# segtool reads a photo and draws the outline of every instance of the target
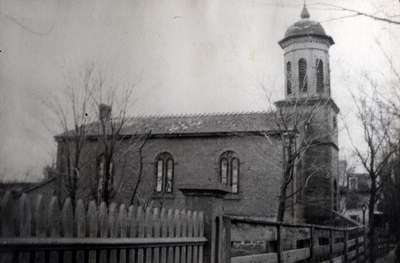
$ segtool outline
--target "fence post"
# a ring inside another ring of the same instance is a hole
[[[347,263],[348,261],[348,246],[347,248],[348,240],[348,231],[346,230],[344,230],[344,262]]]
[[[367,261],[368,259],[368,251],[367,253],[368,246],[367,233],[365,225],[363,229],[364,245],[364,260]]]
[[[70,198],[67,198],[64,203],[62,210],[61,222],[62,228],[62,233],[63,237],[65,237],[72,238],[74,234],[74,223],[73,210],[72,203]],[[63,262],[66,263],[71,263],[75,261],[75,259],[73,259],[73,253],[69,251],[65,251],[63,256],[64,256]]]
[[[228,217],[223,217],[223,222],[222,237],[221,235],[222,241],[222,247],[221,247],[223,255],[222,258],[225,260],[224,263],[227,262],[227,263],[230,262],[231,254],[230,255],[231,245],[231,219]]]
[[[98,235],[98,213],[96,204],[94,200],[93,200],[89,202],[87,217],[87,223],[88,237],[97,237]],[[88,263],[95,263],[96,261],[96,256],[97,252],[93,250],[89,252],[89,259]]]
[[[310,262],[313,262],[314,256],[314,233],[315,235],[314,230],[315,232],[314,226],[311,226],[310,229]]]
[[[128,219],[127,210],[125,204],[121,204],[119,209],[118,218],[117,223],[118,221],[118,237],[125,238],[128,236]],[[125,263],[126,261],[127,254],[128,250],[124,249],[120,250],[119,251],[119,262],[121,263]]]
[[[331,261],[334,257],[334,239],[333,230],[331,229],[329,229],[329,233],[330,245],[330,252],[329,250],[330,255],[330,259]]]
[[[387,249],[386,253],[389,253],[390,252],[390,248],[391,238],[388,232],[386,232],[386,236],[385,240]],[[386,229],[385,231],[387,231]]]
[[[203,211],[204,213],[204,235],[208,240],[204,247],[203,254],[203,258],[204,262],[215,263],[225,263],[231,260],[224,258],[225,253],[222,253],[222,249],[225,249],[225,244],[223,244],[222,234],[223,202],[223,196],[229,192],[229,187],[222,185],[217,186],[213,185],[198,186],[200,185],[184,185],[178,190],[182,191],[185,196],[185,207],[192,210]]]
[[[359,257],[359,243],[358,228],[356,232],[355,242],[355,246],[356,258],[356,262],[360,262]]]
[[[86,237],[86,212],[82,199],[78,199],[76,203],[75,210],[75,221],[74,219],[76,237],[78,238],[82,238]],[[77,252],[76,253],[76,257],[73,258],[78,262],[85,262],[85,252],[83,251],[79,251]]]
[[[8,191],[3,197],[0,201],[0,209],[2,217],[1,219],[1,223],[0,236],[5,237],[15,237],[16,232],[15,231],[15,213],[14,206],[15,202],[11,192]]]
[[[101,202],[98,212],[98,223],[99,233],[99,237],[104,238],[108,237],[109,226],[108,221],[108,214],[107,207],[105,202]],[[100,263],[106,263],[107,261],[107,252],[103,250],[98,250],[100,251],[97,251]]]
[[[282,226],[279,224],[275,227],[277,227],[277,255],[278,263],[281,263],[282,261],[282,245],[281,234],[282,228],[281,230]]]

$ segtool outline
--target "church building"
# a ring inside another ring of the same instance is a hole
[[[188,187],[207,188],[220,188],[227,192],[224,196],[224,209],[227,214],[254,216],[272,219],[276,218],[283,173],[283,161],[285,150],[282,141],[282,133],[288,132],[276,125],[276,112],[252,112],[245,113],[201,114],[195,115],[132,117],[122,131],[126,138],[139,134],[151,133],[139,153],[137,145],[132,147],[129,139],[121,143],[121,148],[113,160],[113,181],[116,201],[128,203],[133,192],[137,191],[136,201],[151,203],[155,206],[162,205],[184,206],[185,197],[181,190]],[[297,131],[297,138],[317,138],[318,143],[306,150],[302,159],[296,165],[295,178],[290,187],[292,195],[287,205],[286,217],[292,222],[312,222],[323,215],[336,209],[337,203],[338,150],[337,115],[339,110],[331,97],[329,49],[334,43],[333,39],[327,34],[321,24],[310,19],[310,14],[304,5],[300,19],[288,28],[283,38],[279,43],[283,51],[283,62],[285,78],[284,99],[275,103],[276,109],[283,112],[292,111],[307,112],[319,107],[306,131]],[[82,154],[85,164],[81,168],[79,182],[79,195],[90,199],[93,192],[88,190],[99,186],[102,174],[101,155],[95,133],[93,131]],[[61,173],[66,169],[65,145],[68,141],[68,136],[60,135],[55,137],[58,144],[57,166]],[[111,113],[104,108],[102,115]],[[140,178],[137,170],[142,170]]]

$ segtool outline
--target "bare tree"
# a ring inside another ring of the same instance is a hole
[[[46,102],[59,124],[61,134],[55,137],[58,143],[58,159],[59,186],[71,198],[74,205],[78,195],[84,197],[94,198],[99,202],[104,201],[108,204],[113,199],[123,183],[124,177],[124,170],[120,169],[122,175],[116,180],[114,173],[115,163],[120,161],[125,154],[138,148],[141,156],[142,150],[149,136],[145,134],[132,134],[132,131],[127,132],[123,130],[135,120],[127,117],[127,111],[134,101],[133,95],[134,85],[116,85],[104,71],[94,64],[90,64],[77,74],[71,74],[65,77],[65,88],[61,98],[54,97]],[[94,177],[82,173],[88,173],[93,164],[93,159],[96,159],[96,171],[91,170],[90,173],[96,172]],[[142,159],[140,156],[139,160],[141,168]],[[131,197],[132,203],[136,196]],[[137,193],[138,184],[135,188]],[[138,180],[139,185],[142,180]]]
[[[99,153],[97,160],[97,170],[96,179],[92,187],[91,192],[99,202],[103,201],[108,204],[115,196],[118,190],[123,183],[125,170],[120,166],[120,177],[116,179],[115,172],[115,165],[121,163],[120,160],[126,153],[137,150],[138,158],[137,180],[130,200],[132,204],[136,198],[136,194],[141,183],[143,161],[142,154],[145,145],[150,136],[151,131],[147,132],[137,133],[132,130],[127,130],[128,126],[132,125],[136,118],[128,118],[128,110],[135,101],[134,95],[134,85],[116,85],[112,80],[108,79],[104,71],[96,70],[95,87],[91,95],[92,103],[98,111],[98,121],[91,124],[93,133],[91,135],[95,136],[97,152]]]
[[[139,145],[138,150],[139,165],[137,179],[134,190],[133,191],[130,200],[130,204],[132,205],[137,197],[138,190],[140,185],[141,185],[143,174],[143,149],[146,143],[150,137],[151,135],[151,131],[149,131],[145,136],[143,139],[142,143]]]
[[[320,147],[324,147],[327,143],[332,142],[337,134],[337,122],[333,123],[329,120],[324,119],[324,114],[331,106],[332,101],[328,98],[310,97],[291,98],[273,103],[270,96],[266,95],[266,100],[268,104],[267,106],[273,117],[272,121],[276,128],[277,133],[279,137],[278,141],[283,152],[283,156],[276,156],[273,162],[282,169],[282,173],[278,199],[277,221],[284,221],[289,208],[293,213],[296,205],[311,206],[327,211],[323,203],[327,201],[322,197],[318,199],[306,199],[306,195],[309,191],[308,187],[314,176],[322,176],[330,182],[331,173],[330,168],[323,164],[316,154]],[[268,132],[262,135],[268,140],[274,140]],[[263,86],[264,94],[268,94]]]
[[[113,118],[111,115],[111,106],[104,104],[99,104],[99,128],[97,138],[98,136],[99,147],[101,154],[98,161],[98,164],[100,171],[98,175],[97,192],[98,201],[103,201],[108,204],[115,194],[114,181],[115,178],[114,173],[114,160],[116,152],[119,150],[120,145],[124,140],[124,135],[122,134],[122,130],[125,126],[127,121],[126,112],[126,104],[122,111],[118,113],[118,116]]]
[[[359,90],[357,97],[353,94],[352,95],[357,110],[356,114],[360,122],[363,133],[363,141],[366,147],[357,145],[351,140],[355,154],[363,167],[369,175],[370,187],[368,208],[369,226],[370,250],[375,252],[376,243],[374,237],[376,230],[376,224],[374,214],[379,202],[383,203],[385,208],[384,212],[389,222],[397,222],[398,218],[396,214],[397,195],[395,190],[398,182],[395,178],[396,173],[391,169],[397,166],[399,147],[399,132],[398,128],[400,117],[400,93],[398,87],[400,80],[400,74],[395,60],[396,56],[392,56],[387,52],[378,39],[376,39],[376,43],[380,50],[383,57],[386,61],[389,68],[389,72],[381,72],[385,79],[379,82],[374,79],[368,74],[364,74],[364,80],[371,88],[365,89],[365,86]],[[352,139],[348,127],[347,129],[350,139]],[[396,233],[395,227],[391,233]],[[370,90],[370,94],[365,90]],[[370,259],[374,260],[375,256]]]
[[[280,187],[280,191],[277,218],[278,221],[283,221],[285,217],[285,212],[288,200],[291,202],[300,204],[303,200],[308,185],[313,176],[324,174],[328,179],[331,174],[328,167],[319,162],[317,155],[310,159],[309,157],[314,154],[318,147],[325,145],[335,131],[328,123],[321,123],[320,115],[330,100],[314,100],[311,98],[304,99],[295,99],[289,103],[286,107],[279,106],[274,115],[275,123],[280,133],[280,140],[283,151],[283,168],[282,181]],[[314,200],[313,204],[309,203],[307,205],[315,205],[324,200]]]
[[[383,210],[387,217],[388,222],[390,231],[394,236],[399,243],[400,239],[400,227],[398,223],[398,218],[400,218],[400,154],[399,149],[392,157],[386,168],[384,173],[382,177],[382,183],[383,191],[382,189],[383,199]]]
[[[333,4],[321,2],[318,2],[314,3],[308,5],[310,6],[314,6],[318,8],[323,10],[336,11],[347,13],[347,15],[342,16],[332,19],[331,19],[327,21],[334,20],[339,20],[356,17],[366,17],[379,22],[387,23],[396,25],[400,25],[400,20],[395,19],[396,15],[392,16],[388,15],[382,10],[377,10],[373,13],[369,13],[364,11],[352,8],[350,8],[337,4]],[[398,1],[394,0],[392,0],[393,2],[390,7],[394,5],[399,5]],[[377,13],[382,13],[385,15],[377,15]]]
[[[400,213],[400,181],[399,168],[400,152],[399,154],[400,145],[397,145],[397,150],[393,155],[389,164],[387,165],[386,172],[383,177],[383,187],[382,191],[383,197],[383,206],[384,212],[389,224],[390,231],[395,237],[398,243],[398,247],[397,252],[400,252],[400,248],[399,244],[400,240],[400,229],[398,226],[398,220]],[[394,122],[398,125],[400,120],[400,93],[399,89],[400,77],[400,73],[396,60],[397,56],[392,56],[383,46],[379,40],[375,41],[390,68],[389,74],[385,75],[387,81],[384,86],[387,88],[383,93],[378,89],[374,90],[376,94],[379,94],[380,102],[380,106],[386,109],[390,115],[394,118]],[[395,133],[398,137],[400,133],[398,129]],[[398,258],[400,258],[400,253],[396,253]],[[371,80],[370,83],[374,83]]]
[[[397,151],[399,143],[395,135],[393,115],[389,114],[377,98],[369,99],[363,95],[356,98],[353,94],[353,99],[357,109],[357,116],[361,126],[363,134],[362,138],[366,145],[365,149],[352,142],[354,151],[363,168],[367,171],[370,183],[368,208],[369,228],[369,236],[371,256],[371,262],[375,262],[376,253],[375,249],[376,247],[375,238],[376,226],[374,214],[376,210],[376,206],[380,198],[383,185],[382,182],[382,177],[385,169],[389,163],[393,154]],[[351,137],[349,129],[347,129],[350,139]]]
[[[54,96],[49,100],[45,100],[44,102],[53,114],[53,116],[58,123],[61,135],[55,137],[62,153],[60,157],[58,169],[59,177],[59,194],[65,191],[68,197],[70,197],[74,206],[77,197],[77,193],[82,162],[82,152],[85,147],[87,139],[88,125],[92,120],[90,99],[94,88],[93,83],[94,66],[92,65],[84,69],[83,73],[73,77],[69,76],[65,76],[65,84],[61,97]]]

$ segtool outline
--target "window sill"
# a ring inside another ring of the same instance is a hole
[[[229,200],[238,200],[242,199],[242,194],[240,193],[235,194],[231,193],[227,194],[224,197],[224,199]]]
[[[154,192],[151,197],[153,199],[174,199],[175,197],[174,193],[160,193]]]

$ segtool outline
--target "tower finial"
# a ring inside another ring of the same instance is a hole
[[[301,17],[302,19],[306,19],[310,18],[310,15],[306,6],[306,1],[304,0],[303,4],[303,8],[301,13]]]

